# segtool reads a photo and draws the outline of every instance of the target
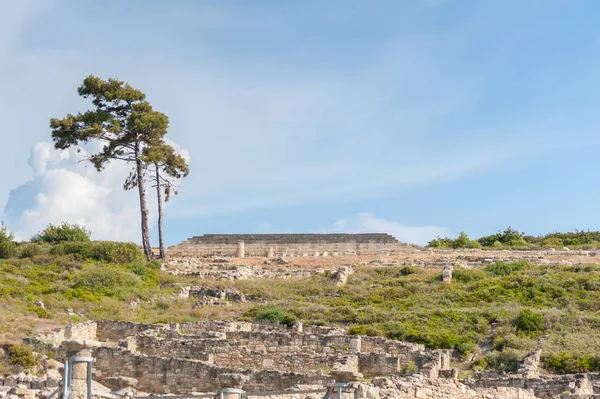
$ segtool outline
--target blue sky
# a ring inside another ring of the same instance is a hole
[[[120,78],[145,91],[153,105],[171,118],[170,138],[190,157],[191,175],[182,182],[180,193],[166,208],[165,234],[170,245],[203,232],[389,232],[404,240],[421,244],[439,234],[481,236],[511,226],[531,234],[574,229],[600,229],[598,214],[600,186],[597,182],[600,114],[600,30],[597,26],[600,4],[594,1],[460,1],[456,0],[358,1],[136,1],[0,0],[0,134],[5,145],[0,148],[0,202],[7,225],[24,239],[50,222],[71,221],[88,225],[97,239],[138,239],[136,194],[120,190],[128,168],[115,164],[101,175],[77,162],[77,153],[59,153],[51,148],[48,119],[86,108],[89,104],[77,97],[76,87],[87,74]]]

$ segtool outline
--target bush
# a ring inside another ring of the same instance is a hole
[[[541,244],[544,247],[551,247],[560,248],[564,247],[564,243],[562,239],[557,237],[549,237],[551,238],[544,239]]]
[[[35,358],[30,347],[26,345],[22,344],[16,344],[8,347],[7,350],[9,357],[9,361],[14,365],[19,365],[27,369],[32,368],[35,364]]]
[[[544,319],[542,315],[534,312],[528,309],[523,309],[516,318],[513,322],[513,324],[516,328],[518,332],[522,332],[526,334],[531,336],[536,335],[544,330]]]
[[[512,350],[508,350],[500,352],[496,351],[493,351],[487,354],[484,359],[478,361],[477,363],[483,368],[493,369],[500,371],[513,372],[517,371],[520,358],[519,352]]]
[[[467,248],[480,248],[481,244],[478,242],[474,240],[469,239],[468,235],[464,232],[461,232],[459,236],[459,237],[452,241],[452,245],[451,243],[452,248],[456,249]]]
[[[121,296],[130,291],[140,282],[139,277],[118,267],[108,267],[89,265],[74,275],[72,287],[74,289],[73,296],[88,299],[99,299],[99,296]]]
[[[0,259],[6,259],[12,257],[16,254],[16,245],[13,241],[14,239],[14,235],[8,231],[7,227],[2,222],[0,225]]]
[[[530,264],[526,261],[511,262],[509,263],[500,261],[493,264],[489,265],[485,267],[485,271],[492,275],[497,276],[506,276],[518,272],[523,271]]]
[[[447,237],[442,237],[438,236],[437,238],[432,240],[428,242],[427,247],[434,248],[451,248],[453,240],[451,238]]]
[[[91,232],[87,230],[82,226],[75,224],[71,224],[64,222],[58,226],[50,224],[42,231],[32,237],[30,241],[37,243],[45,242],[53,245],[65,242],[89,242],[90,240]]]
[[[348,334],[351,335],[360,335],[373,336],[377,336],[381,335],[380,331],[378,331],[375,327],[367,325],[354,325],[356,326],[351,326],[348,330]]]
[[[33,258],[33,257],[41,254],[42,253],[42,249],[40,245],[34,243],[30,243],[23,246],[20,252],[20,257],[23,258]]]
[[[275,323],[285,325],[288,327],[293,327],[297,320],[296,317],[290,314],[284,310],[276,307],[271,307],[258,312],[255,317],[255,320],[260,321],[266,321],[271,323]]]
[[[487,277],[486,273],[481,270],[475,269],[471,269],[455,268],[452,274],[453,280],[465,283],[467,283],[484,279]]]
[[[561,374],[565,374],[582,373],[600,371],[600,356],[587,355],[575,356],[572,353],[564,352],[554,353],[543,357],[543,361],[548,370]]]
[[[3,241],[5,242],[0,242],[0,259],[7,259],[15,256],[17,251],[17,245],[13,242],[7,241]]]
[[[53,255],[66,255],[70,254],[81,260],[93,260],[111,263],[130,263],[142,260],[144,257],[139,247],[133,243],[113,242],[65,242],[53,247],[50,252]]]

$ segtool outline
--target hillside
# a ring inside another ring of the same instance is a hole
[[[249,320],[258,319],[284,323],[299,321],[309,324],[348,327],[350,333],[381,336],[423,344],[430,348],[451,348],[464,373],[479,369],[514,370],[518,360],[534,347],[538,338],[542,336],[542,366],[550,373],[568,373],[600,370],[600,265],[581,261],[597,262],[595,257],[570,255],[575,261],[539,264],[525,260],[515,261],[510,252],[503,252],[497,260],[479,267],[466,264],[454,268],[452,283],[446,284],[441,282],[440,254],[422,251],[382,260],[362,257],[294,258],[265,265],[262,259],[235,259],[232,263],[216,264],[207,259],[186,268],[211,269],[214,275],[164,271],[158,262],[145,262],[137,247],[127,244],[93,242],[38,246],[32,252],[30,244],[20,247],[10,259],[0,259],[0,342],[6,344],[14,343],[38,330],[85,320],[125,320],[145,322],[184,322],[204,320]],[[237,295],[239,300],[203,300],[193,295],[182,295],[182,287],[220,288]],[[247,275],[242,280],[213,272],[243,268],[262,272]],[[338,267],[345,264],[350,272],[345,285],[340,285],[336,279]],[[457,252],[447,252],[442,258],[454,263]],[[1,372],[7,373],[12,367],[5,357]],[[183,268],[184,261],[168,264],[169,269]]]

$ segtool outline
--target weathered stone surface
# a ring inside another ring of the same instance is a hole
[[[361,373],[350,371],[334,370],[330,372],[330,376],[337,382],[349,382],[358,381],[365,376]]]
[[[453,266],[446,266],[443,268],[442,275],[442,282],[445,283],[450,283],[452,279]]]
[[[138,380],[134,378],[121,376],[115,377],[108,377],[103,380],[104,384],[105,385],[112,390],[116,391],[121,390],[127,388],[134,388],[138,385]]]

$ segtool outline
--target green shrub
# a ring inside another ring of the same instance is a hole
[[[31,244],[27,244],[21,248],[20,253],[20,257],[23,258],[33,258],[33,257],[41,254],[42,250],[41,246],[35,243],[29,243]]]
[[[41,307],[37,306],[29,306],[28,309],[32,312],[36,314],[39,318],[48,319],[52,318],[52,317],[49,312],[45,309]]]
[[[528,309],[523,309],[515,319],[513,323],[519,333],[520,332],[524,333],[527,335],[533,336],[543,331],[544,329],[544,319],[542,315],[534,312]]]
[[[500,261],[493,264],[489,265],[485,267],[485,271],[492,275],[497,276],[506,276],[518,272],[522,271],[530,265],[527,261],[509,262],[504,262]]]
[[[417,268],[409,266],[405,266],[400,269],[399,274],[402,276],[406,276],[417,273],[421,270]]]
[[[14,243],[14,236],[7,228],[2,221],[0,224],[0,259],[7,259],[15,256],[17,249],[16,243]]]
[[[98,296],[121,296],[132,290],[140,281],[139,277],[118,267],[108,267],[92,265],[88,265],[74,275],[72,282],[72,288],[75,290],[73,296],[85,299],[99,299]]]
[[[547,238],[542,241],[541,245],[545,247],[551,247],[560,248],[564,247],[564,243],[562,239],[557,237],[549,237],[551,238]]]
[[[565,374],[582,373],[600,371],[600,356],[586,355],[575,356],[572,354],[564,351],[544,356],[542,360],[548,370],[561,374]]]
[[[447,237],[442,237],[438,236],[437,238],[432,240],[428,242],[427,247],[434,248],[451,248],[453,240],[451,238]]]
[[[31,241],[37,243],[45,242],[53,245],[65,242],[86,242],[90,241],[91,232],[85,229],[84,227],[77,224],[71,224],[64,222],[59,225],[50,224],[42,231],[38,233],[31,238]]]
[[[485,368],[501,371],[512,372],[517,372],[518,366],[521,356],[517,351],[511,350],[507,350],[502,352],[494,351],[487,354],[484,359],[479,365]]]
[[[142,260],[143,255],[139,247],[133,243],[115,242],[97,242],[64,242],[53,247],[50,252],[53,255],[66,255],[70,254],[81,260],[93,260],[111,263],[130,263]]]
[[[17,246],[14,242],[6,241],[0,241],[0,259],[7,259],[15,256],[17,252]]]
[[[480,248],[481,244],[478,242],[474,240],[469,239],[468,235],[464,232],[461,232],[459,236],[459,237],[452,241],[451,246],[451,247],[455,249],[468,248]]]
[[[481,270],[473,269],[455,268],[452,273],[453,280],[465,283],[467,283],[484,279],[487,277],[486,273]]]
[[[369,325],[356,325],[349,327],[348,332],[349,335],[356,335],[377,336],[382,335],[381,332],[374,327]]]
[[[27,369],[32,368],[35,364],[35,358],[30,347],[26,345],[22,344],[16,344],[8,347],[7,350],[10,362],[14,365],[19,365]]]
[[[275,323],[285,325],[288,327],[293,327],[297,320],[295,316],[282,309],[275,307],[270,307],[262,310],[258,312],[255,316],[255,320],[260,321],[266,321],[271,323]]]

